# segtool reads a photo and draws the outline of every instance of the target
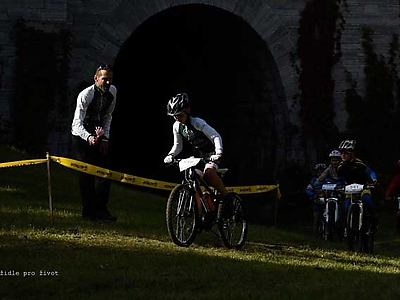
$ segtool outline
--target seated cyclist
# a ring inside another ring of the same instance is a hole
[[[222,140],[219,133],[202,119],[198,117],[195,117],[190,114],[190,103],[187,93],[180,93],[168,100],[167,109],[167,114],[173,117],[175,121],[173,124],[173,144],[171,149],[165,158],[163,163],[171,163],[176,156],[182,152],[184,145],[189,145],[192,156],[199,157],[211,160],[206,163],[200,163],[198,167],[202,167],[202,175],[208,184],[218,190],[218,191],[224,198],[228,193],[221,177],[217,174],[218,164],[220,163],[223,152]]]
[[[362,184],[375,184],[377,181],[377,177],[375,172],[370,168],[362,161],[356,157],[356,140],[345,140],[340,143],[339,147],[339,151],[341,152],[342,161],[337,170],[338,174],[337,184],[351,184],[355,183]],[[370,190],[364,190],[362,196],[362,200],[367,210],[371,213],[372,217],[372,225],[376,228],[378,224],[375,207],[372,201],[372,198]],[[346,197],[345,202],[345,214],[346,216],[350,205],[350,198]]]
[[[313,227],[315,236],[319,238],[319,225],[322,215],[324,205],[324,201],[320,201],[320,196],[318,192],[321,188],[321,187],[324,182],[318,183],[317,180],[323,172],[327,167],[324,163],[317,163],[314,168],[316,174],[312,178],[306,189],[306,193],[309,198],[312,202],[312,207],[314,219]]]

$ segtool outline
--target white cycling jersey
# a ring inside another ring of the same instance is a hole
[[[215,148],[215,153],[222,153],[223,151],[222,139],[218,132],[212,127],[206,123],[206,121],[198,117],[189,116],[190,118],[190,124],[197,130],[201,132],[211,141]],[[173,126],[173,145],[170,151],[169,150],[169,155],[176,156],[182,151],[183,147],[183,137],[180,131],[180,126],[185,126],[183,127],[187,129],[188,126],[176,120]]]

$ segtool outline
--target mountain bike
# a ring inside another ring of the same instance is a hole
[[[372,218],[371,214],[365,210],[361,196],[365,190],[373,189],[375,185],[367,185],[354,183],[349,185],[346,185],[342,191],[346,194],[346,197],[350,197],[350,204],[347,216],[347,237],[348,247],[350,251],[357,251],[372,254],[373,252],[375,237],[375,229],[372,225]]]
[[[175,186],[171,192],[167,201],[166,208],[166,222],[169,235],[172,241],[177,245],[183,247],[188,247],[193,243],[197,235],[203,231],[210,231],[220,238],[225,246],[230,249],[240,249],[245,243],[248,231],[248,225],[242,200],[237,193],[231,192],[224,198],[219,194],[217,190],[209,186],[199,173],[202,173],[196,167],[200,161],[207,161],[201,158],[190,157],[185,159],[175,159],[171,164],[178,164],[180,172],[184,174],[182,183]],[[229,169],[218,169],[219,176],[223,176]]]
[[[323,193],[323,200],[324,206],[322,220],[321,218],[320,232],[323,239],[329,241],[333,241],[335,236],[337,236],[338,240],[342,242],[344,230],[343,205],[343,198],[340,193],[336,189],[336,184],[332,183],[322,184],[321,190]]]

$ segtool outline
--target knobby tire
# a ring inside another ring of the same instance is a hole
[[[334,235],[336,227],[335,217],[336,209],[336,204],[332,201],[328,203],[328,213],[327,232],[327,240],[332,241],[333,241]]]
[[[171,192],[167,201],[166,210],[166,223],[169,235],[172,241],[177,245],[183,247],[189,247],[194,241],[198,232],[199,220],[199,215],[197,202],[194,191],[185,185],[178,184]]]
[[[248,229],[248,225],[245,212],[244,206],[242,200],[237,193],[231,192],[228,197],[227,197],[219,203],[218,208],[217,221],[218,229],[220,233],[222,242],[223,242],[224,246],[230,249],[239,249],[243,247],[245,243],[247,237]]]
[[[361,251],[362,246],[361,243],[360,235],[361,233],[359,229],[359,217],[360,209],[358,205],[351,205],[349,211],[349,215],[347,235],[348,245],[350,251]]]

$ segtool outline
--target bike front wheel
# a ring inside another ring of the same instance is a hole
[[[241,199],[237,193],[232,192],[219,203],[218,208],[217,221],[218,229],[220,233],[222,241],[225,246],[230,249],[238,249],[242,248],[245,243],[247,237],[248,229],[248,225],[242,199]]]
[[[335,216],[336,210],[336,203],[332,201],[331,200],[328,204],[328,221],[326,225],[327,226],[326,231],[326,240],[333,241],[334,237],[334,234],[336,226]]]
[[[363,225],[364,227],[362,231],[362,248],[363,252],[369,254],[373,254],[375,237],[375,231],[372,226],[371,221],[369,217],[366,217]]]
[[[348,246],[350,251],[362,251],[361,239],[360,232],[360,208],[356,205],[351,205],[349,211],[349,217],[347,229],[347,236]]]
[[[180,184],[179,183],[171,192],[167,201],[166,210],[166,223],[169,235],[172,241],[177,245],[183,247],[187,247],[191,245],[195,239],[198,231],[197,229],[199,225],[198,208],[195,192],[187,186]]]

